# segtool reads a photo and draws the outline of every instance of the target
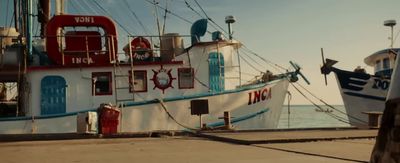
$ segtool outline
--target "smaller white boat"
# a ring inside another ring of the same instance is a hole
[[[400,52],[400,48],[388,48],[376,52],[368,56],[364,60],[365,64],[374,68],[374,72],[370,74],[365,71],[364,69],[359,66],[352,71],[343,70],[332,66],[338,62],[330,59],[322,60],[325,62],[321,69],[321,73],[325,75],[329,74],[330,72],[334,72],[348,117],[350,125],[360,127],[366,126],[368,121],[368,116],[361,112],[370,112],[374,111],[383,112],[385,105],[386,96],[390,85],[390,80],[394,65],[396,55]],[[389,26],[390,25],[394,26],[393,21],[385,21],[385,25]]]

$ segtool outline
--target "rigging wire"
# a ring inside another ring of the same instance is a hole
[[[88,1],[82,1],[83,3],[86,7],[83,7],[83,5],[81,9],[83,9],[80,11],[86,11],[86,12],[88,11],[84,9],[86,8],[89,8],[90,10],[90,12],[94,13],[92,14],[96,14],[100,15],[100,12],[96,10],[93,6],[95,5],[90,5]],[[102,13],[105,14],[107,13]],[[80,5],[77,6],[80,6],[81,7]]]
[[[144,32],[147,36],[150,32],[149,31],[144,25],[137,15],[134,11],[135,10],[132,10],[129,4],[126,0],[124,0],[125,5],[127,6],[130,12],[134,17],[144,31]]]
[[[270,64],[277,67],[278,68],[282,69],[283,70],[287,70],[287,69],[271,61],[266,59],[253,51],[246,46],[246,45],[242,43],[243,46],[245,50],[246,50],[252,54],[256,56],[268,64]]]
[[[10,22],[8,26],[8,28],[11,28],[13,23],[14,17],[12,17]],[[12,30],[8,30],[7,35],[5,36],[9,36],[9,35],[11,31]],[[7,25],[6,23],[5,25]]]
[[[255,67],[246,60],[246,59],[241,56],[238,56],[245,61],[250,67],[259,72],[264,72]]]
[[[248,48],[243,44],[242,44],[250,53],[256,56],[267,63],[268,64],[272,65],[272,67],[275,66],[283,70],[287,70],[285,68],[262,57]],[[199,1],[195,0],[194,1],[201,10],[208,20],[212,22],[214,24],[226,34],[228,34],[228,32],[227,32],[212,19],[209,17],[205,11],[198,2]],[[186,6],[194,12],[201,17],[202,17],[200,13],[193,9],[187,1],[185,0]],[[217,29],[216,27],[212,25],[215,29]],[[276,67],[275,69],[277,69]],[[282,73],[281,71],[280,73]]]
[[[154,5],[154,15],[156,20],[157,29],[159,38],[159,42],[161,45],[161,33],[159,21],[159,15],[156,5]],[[158,4],[158,2],[156,3],[156,0],[153,0],[153,2],[154,4]],[[166,8],[165,10],[167,10]]]
[[[185,1],[185,3],[187,7],[199,16],[199,17],[204,19],[204,17],[197,11],[191,6],[190,5],[186,0]],[[218,28],[214,25],[212,23],[210,24],[214,29],[218,30]],[[209,33],[213,33],[208,31],[207,31]],[[207,19],[208,21],[208,18]]]
[[[9,1],[11,0],[7,0],[6,6],[6,10],[5,21],[5,25],[8,24],[8,16],[9,10],[10,6],[9,8]]]
[[[193,131],[197,131],[198,129],[193,128],[183,124],[177,121],[171,114],[167,109],[165,105],[163,100],[161,99],[156,99],[159,103],[170,119],[171,119],[177,124],[182,127]]]
[[[185,0],[184,3],[185,1],[186,6],[194,12],[200,17],[203,18],[203,17],[198,11],[194,10],[195,9],[191,7],[189,3]]]
[[[168,5],[168,0],[165,1],[166,5],[166,8],[165,6],[166,10],[164,11],[164,15],[163,19],[164,17],[162,30],[162,34],[163,36],[165,32],[165,28],[167,15],[168,11],[167,13]]]
[[[201,10],[208,20],[212,22],[214,24],[226,34],[230,34],[228,32],[215,22],[214,21],[214,20],[209,17],[201,6],[197,1],[198,0],[194,0],[197,5]]]
[[[242,50],[240,51],[244,52],[241,54],[244,54],[252,61],[258,65],[258,66],[262,67],[265,65],[262,65],[257,61],[251,57],[250,56],[249,54]]]
[[[272,68],[274,69],[279,73],[283,73],[285,72],[281,72],[283,71],[276,66],[275,67],[275,63],[266,62],[263,60],[261,60]],[[249,53],[244,50],[246,49],[240,49],[241,52],[247,54]],[[253,54],[249,52],[250,54],[255,55]],[[285,71],[288,71],[286,68]],[[263,67],[265,66],[260,66]]]
[[[183,17],[176,14],[165,8],[161,6],[159,6],[159,4],[151,2],[150,0],[144,0],[147,2],[153,5],[155,5],[159,8],[164,10],[174,16],[190,24],[194,23],[192,22],[187,19],[183,18]]]
[[[303,86],[301,84],[297,83],[299,86],[312,96],[317,99],[324,104],[332,109],[337,111],[342,114],[347,115],[348,115],[348,117],[361,122],[366,124],[368,123],[358,118],[345,113],[346,112],[341,111],[337,109],[331,105],[330,105],[320,98],[319,98]]]
[[[300,90],[292,83],[290,83],[295,89],[298,92],[307,100],[313,105],[318,108],[322,110],[323,109],[322,107],[318,105],[309,98]],[[349,125],[349,122],[344,119],[344,118],[333,115],[335,114],[330,114],[326,112],[325,113],[333,118],[338,120],[344,123],[348,123]]]
[[[107,15],[111,17],[112,17],[110,13],[106,10],[96,1],[90,1],[93,2]],[[118,21],[117,20],[117,19],[114,20],[127,34],[131,35],[131,33],[127,30],[129,29],[127,29]]]
[[[72,2],[68,4],[71,4],[71,7],[76,11],[79,13],[81,13],[78,11],[82,10],[80,5],[77,5],[76,7],[75,2],[76,1],[70,1]],[[85,3],[87,2],[85,1],[81,1]],[[77,7],[78,6],[79,6],[79,8]]]
[[[251,73],[238,71],[237,70],[234,72],[238,72],[239,74],[239,72],[243,74],[244,75],[253,76],[251,77],[255,76],[259,76],[258,75]]]

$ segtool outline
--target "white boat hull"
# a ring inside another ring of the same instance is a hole
[[[284,79],[267,84],[263,84],[214,94],[208,94],[185,97],[169,98],[163,99],[167,111],[180,123],[192,128],[199,128],[199,117],[196,115],[191,115],[190,108],[190,101],[197,99],[207,99],[209,104],[209,114],[203,115],[202,121],[210,127],[217,127],[223,125],[223,119],[219,119],[223,116],[223,111],[230,111],[232,117],[232,124],[235,129],[243,130],[252,129],[269,129],[277,127],[282,107],[288,87],[288,81]],[[120,108],[121,112],[119,127],[118,128],[119,132],[146,132],[164,130],[183,130],[186,128],[179,125],[174,121],[168,115],[160,103],[155,100],[153,101],[147,101],[128,104],[124,107]],[[68,113],[64,115],[58,115],[38,117],[30,117],[1,119],[0,124],[0,134],[46,133],[72,133],[77,132],[77,112],[73,113]],[[94,111],[92,109],[85,111]]]
[[[334,70],[340,91],[346,110],[350,124],[350,125],[359,127],[363,127],[367,125],[368,121],[368,115],[362,112],[378,111],[383,112],[385,105],[385,101],[388,90],[390,83],[390,79],[383,79],[383,78],[363,73],[358,73],[336,69]]]

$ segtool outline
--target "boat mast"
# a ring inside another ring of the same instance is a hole
[[[64,13],[64,3],[65,5],[64,0],[56,0],[55,15],[63,15]]]
[[[14,10],[13,15],[14,13],[13,17],[14,15],[14,25],[17,33],[18,31],[19,33],[19,25],[18,27],[19,23],[18,25],[19,17],[19,12],[18,8],[19,10],[18,4],[18,0],[14,0]]]
[[[38,20],[41,24],[40,37],[43,39],[45,36],[46,27],[49,20],[50,14],[50,1],[48,0],[40,0],[39,5]]]
[[[33,34],[32,25],[33,16],[32,11],[32,0],[26,0],[27,2],[27,19],[26,23],[27,29],[26,27],[27,39],[27,46],[28,52],[27,59],[30,60],[32,56],[32,32]]]
[[[156,21],[158,30],[159,40],[159,44],[161,44],[161,32],[159,20],[158,12],[157,8],[158,2],[157,2],[154,0],[153,1],[153,2],[155,10]],[[160,51],[160,57],[161,55],[161,54],[162,50],[161,52],[162,48]]]

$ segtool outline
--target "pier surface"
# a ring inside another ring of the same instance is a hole
[[[101,139],[96,138],[88,139],[63,140],[41,141],[34,141],[0,142],[0,155],[2,163],[21,162],[37,163],[48,162],[97,162],[101,163],[118,162],[133,162],[198,163],[214,163],[228,162],[232,163],[247,162],[253,163],[278,162],[305,162],[310,163],[325,162],[329,163],[344,162],[368,162],[374,143],[377,130],[308,130],[304,131],[285,131],[263,132],[210,132],[189,136],[163,136],[156,138],[123,138]]]

